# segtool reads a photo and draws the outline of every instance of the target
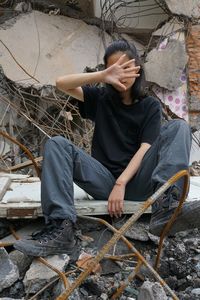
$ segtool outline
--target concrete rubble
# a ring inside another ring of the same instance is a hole
[[[200,17],[200,7],[199,0],[180,0],[182,1],[176,0],[165,0],[166,3],[169,9],[172,13],[178,15],[182,15],[191,18],[195,18],[199,19]]]
[[[8,254],[4,248],[0,248],[0,288],[0,292],[4,289],[9,287],[15,282],[19,279],[19,274],[18,269],[14,263],[9,259],[9,255]]]
[[[22,63],[24,68],[36,78],[42,84],[51,84],[55,85],[55,80],[58,76],[83,71],[85,66],[92,67],[102,62],[104,47],[100,38],[98,28],[87,24],[81,20],[74,19],[63,16],[57,16],[45,14],[37,11],[32,11],[31,13],[19,15],[13,26],[4,30],[0,28],[0,38],[11,51],[18,61]],[[28,79],[33,83],[37,83],[23,72],[23,70],[15,63],[5,47],[0,43],[1,59],[1,63],[7,77],[14,81],[18,81]],[[40,35],[38,37],[35,22],[40,29]],[[16,35],[21,42],[16,44]],[[105,34],[105,38],[110,41],[109,35]],[[38,38],[39,38],[41,44],[39,49]],[[39,58],[38,66],[35,65]],[[89,52],[89,56],[84,54]]]
[[[29,270],[27,271],[25,276],[23,280],[23,283],[25,288],[25,292],[32,294],[36,293],[37,292],[47,283],[56,278],[56,273],[52,270],[50,269],[40,262],[34,260],[30,266]],[[69,261],[69,256],[64,254],[60,255],[58,255],[50,256],[46,259],[49,264],[56,268],[60,271],[64,271]]]
[[[141,286],[138,296],[137,300],[168,300],[168,298],[165,292],[162,287],[159,283],[155,283],[147,281]]]
[[[170,40],[167,45],[162,51],[155,49],[149,52],[146,58],[146,63],[144,64],[145,70],[146,79],[151,82],[153,82],[169,90],[174,90],[181,85],[180,78],[182,72],[187,62],[188,58],[185,48],[184,44],[180,41],[176,40]]]

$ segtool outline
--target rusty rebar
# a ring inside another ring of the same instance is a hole
[[[13,242],[0,242],[0,248],[4,247],[8,247],[13,245]]]
[[[40,171],[38,167],[36,161],[35,163],[35,159],[31,153],[25,146],[15,139],[8,134],[0,130],[0,135],[4,136],[6,138],[12,142],[18,145],[28,156],[32,162],[35,168],[36,172],[38,176],[39,178],[40,176]]]
[[[128,284],[134,279],[143,263],[142,262],[141,260],[138,260],[137,264],[134,269],[129,275],[127,279],[123,282],[117,290],[112,296],[111,299],[114,300],[118,298],[122,293]]]
[[[123,236],[121,236],[121,238],[127,245],[129,249],[133,251],[139,260],[151,271],[154,276],[159,282],[162,286],[166,288],[166,289],[173,298],[173,300],[179,300],[174,293],[166,283],[159,275],[154,269],[145,259],[137,249]],[[93,217],[79,216],[82,218],[90,220],[93,220],[104,224],[115,233],[119,233],[119,230],[118,230],[105,220]],[[58,298],[55,300],[63,300],[68,298],[58,299],[60,298]]]
[[[64,273],[60,271],[49,263],[44,258],[40,257],[38,257],[37,260],[39,261],[55,272],[57,273],[63,282],[65,288],[70,287],[70,285],[67,278],[66,277]]]
[[[178,207],[177,207],[169,221],[163,229],[161,233],[159,243],[157,256],[156,257],[156,261],[154,266],[155,270],[158,270],[160,259],[161,252],[165,236],[167,235],[174,222],[175,221],[177,216],[180,212],[187,195],[189,188],[189,173],[186,171],[185,170],[185,175],[182,176],[185,176],[186,180],[184,180],[183,189],[183,190],[182,194],[180,198]],[[177,180],[180,178],[177,173]],[[174,177],[176,178],[176,174]],[[172,184],[174,183],[172,180]],[[169,181],[171,180],[170,178]]]
[[[78,287],[91,272],[94,267],[104,256],[109,250],[122,236],[130,227],[132,225],[135,223],[148,207],[154,203],[169,187],[182,177],[185,179],[184,183],[184,187],[186,185],[185,181],[190,181],[189,179],[188,171],[182,170],[177,173],[173,176],[150,197],[143,203],[137,213],[133,214],[122,227],[118,230],[113,230],[115,233],[108,243],[104,245],[100,252],[97,255],[90,263],[87,269],[80,274],[76,280],[70,287],[69,289],[65,291],[59,296],[58,296],[56,300],[66,300],[74,290],[74,289]],[[175,300],[178,300],[177,296],[174,293],[166,283],[159,275],[154,269],[154,268],[149,265],[141,254],[137,251],[133,245],[129,245],[136,254],[141,261],[145,264],[159,281],[166,289]],[[169,230],[173,224],[172,222],[174,214],[168,223],[171,225],[166,224],[168,225],[164,226]],[[182,197],[186,197],[186,191],[187,190],[183,189]],[[109,223],[108,227],[113,228]],[[160,258],[158,255],[158,262]]]

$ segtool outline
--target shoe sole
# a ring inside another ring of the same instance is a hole
[[[195,201],[193,202],[187,202],[187,207],[183,208],[179,215],[177,217],[170,230],[167,235],[174,235],[178,232],[196,228],[200,228],[200,201]],[[166,221],[165,223],[153,226],[150,225],[150,231],[153,235],[160,236],[164,226],[166,225]]]
[[[44,257],[52,255],[64,254],[71,255],[75,252],[76,252],[76,248],[78,248],[78,242],[76,241],[73,247],[71,247],[65,250],[64,248],[64,250],[57,248],[53,249],[52,247],[49,251],[44,251],[44,247],[36,247],[34,250],[33,247],[28,247],[28,241],[24,242],[21,240],[18,241],[14,243],[14,248],[26,254],[27,255],[37,257]]]

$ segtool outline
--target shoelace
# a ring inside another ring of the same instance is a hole
[[[58,231],[60,233],[63,229],[63,227],[62,227],[54,224],[50,224],[46,226],[46,227],[39,231],[35,232],[33,232],[31,236],[33,240],[38,240],[40,241],[46,239],[44,240],[48,239],[52,240],[54,237],[58,237],[57,236]]]

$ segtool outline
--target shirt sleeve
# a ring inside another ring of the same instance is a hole
[[[78,101],[79,111],[81,115],[82,118],[87,118],[93,121],[95,121],[96,115],[97,110],[100,99],[101,92],[102,94],[101,88],[96,87],[84,86],[82,87],[83,91],[83,95],[84,101]]]
[[[162,117],[161,105],[159,101],[152,97],[153,98],[148,99],[147,101],[151,102],[147,106],[147,110],[145,115],[145,119],[143,125],[141,135],[141,143],[148,143],[151,145],[156,139],[159,136],[161,127],[161,115]]]

